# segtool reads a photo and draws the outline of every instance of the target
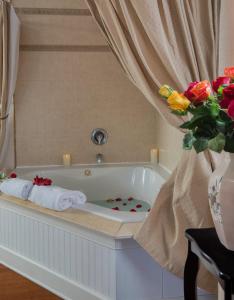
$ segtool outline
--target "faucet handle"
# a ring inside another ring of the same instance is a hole
[[[100,128],[97,128],[93,130],[91,134],[91,139],[94,144],[98,145],[102,145],[107,143],[107,133],[104,129]]]

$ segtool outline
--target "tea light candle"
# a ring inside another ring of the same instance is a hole
[[[67,167],[69,167],[71,164],[71,155],[69,154],[63,154],[63,165]]]
[[[157,164],[158,162],[158,149],[151,149],[150,153],[151,163],[153,164]]]

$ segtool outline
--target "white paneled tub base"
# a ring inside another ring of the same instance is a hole
[[[182,281],[164,270],[132,239],[116,239],[90,231],[68,222],[44,215],[44,214],[21,207],[1,199],[0,204],[0,262],[65,299],[80,300],[156,300],[172,298],[179,299],[183,296]],[[207,297],[201,299],[212,299]]]

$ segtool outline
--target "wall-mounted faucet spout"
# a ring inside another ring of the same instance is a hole
[[[100,164],[104,161],[103,154],[99,153],[96,155],[96,163],[99,164]]]

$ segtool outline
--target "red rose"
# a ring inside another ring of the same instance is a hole
[[[230,105],[228,107],[228,112],[227,113],[229,117],[234,118],[234,100],[232,101],[231,101]]]
[[[9,176],[9,178],[16,178],[17,176],[17,174],[15,173],[11,173]]]
[[[221,107],[221,108],[226,109],[227,109],[229,105],[232,101],[232,99],[227,98],[223,98],[225,99],[222,99],[220,103],[219,103]]]
[[[223,91],[223,98],[220,103],[220,106],[225,109],[226,107],[227,109],[229,105],[234,99],[234,84],[230,84],[230,85],[224,88]]]
[[[223,85],[228,84],[230,84],[230,79],[231,81],[230,77],[226,77],[222,76],[224,77],[219,77],[215,80],[212,82],[212,86],[215,92],[218,93],[218,88]]]
[[[198,104],[206,100],[211,94],[211,86],[209,82],[210,81],[205,80],[204,81],[198,82],[194,82],[190,83],[188,88],[187,91],[184,92],[185,97],[186,97],[194,104]]]
[[[223,91],[223,96],[225,99],[225,97],[227,98],[234,99],[234,84],[230,84],[230,85],[224,88]]]

